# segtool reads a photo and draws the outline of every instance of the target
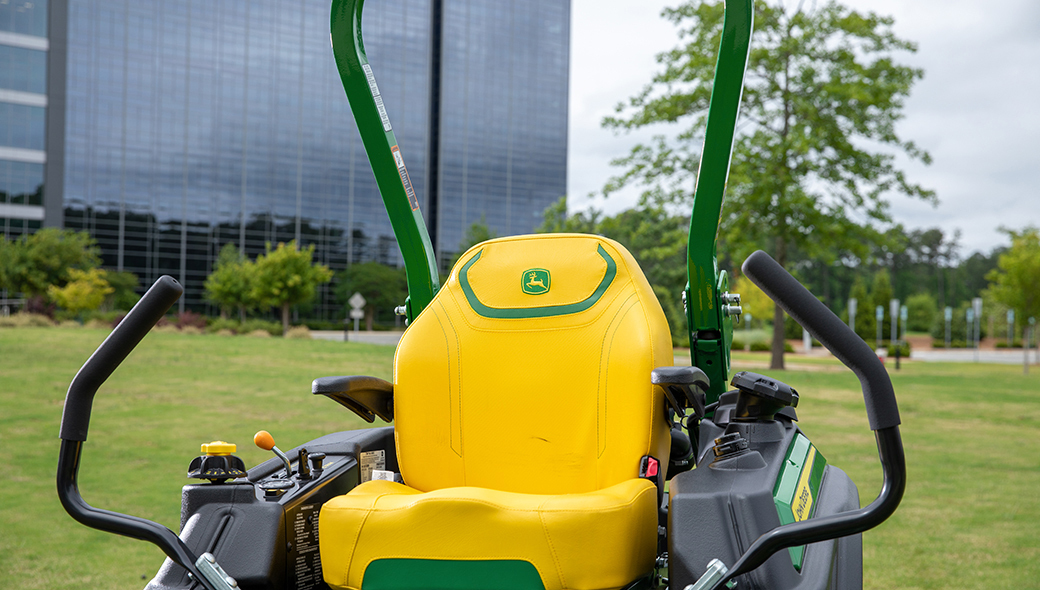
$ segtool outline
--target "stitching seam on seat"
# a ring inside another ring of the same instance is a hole
[[[564,577],[562,566],[556,551],[549,532],[548,526],[545,520],[544,516],[546,512],[543,508],[546,500],[541,505],[540,503],[538,510],[539,520],[542,526],[545,537],[556,567],[561,589],[567,587]]]

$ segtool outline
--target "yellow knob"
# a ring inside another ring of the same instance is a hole
[[[216,456],[229,455],[236,452],[236,445],[235,444],[222,441],[214,441],[209,443],[205,443],[201,445],[201,452],[211,456]]]

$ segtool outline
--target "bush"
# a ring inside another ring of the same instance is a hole
[[[995,343],[995,347],[999,349],[1005,349],[1010,348],[1021,349],[1023,346],[1023,341],[1015,339],[1010,347],[1009,347],[1006,340],[1001,340]]]
[[[222,328],[213,333],[218,336],[234,336],[235,334],[236,333],[231,330],[226,328]]]
[[[22,312],[6,317],[0,317],[0,327],[18,328],[31,327],[51,327],[55,325],[53,321],[46,315],[35,313]]]
[[[731,351],[741,351],[745,350],[746,346],[744,342],[740,340],[734,339],[731,343]]]
[[[257,329],[249,332],[245,335],[252,337],[256,337],[267,338],[271,337],[271,333],[269,331],[262,329]]]
[[[197,329],[199,334],[200,333],[207,328],[207,320],[205,316],[196,313],[189,310],[178,314],[175,323],[177,327],[183,330],[186,327],[193,327]]]
[[[899,355],[903,358],[909,358],[911,350],[910,344],[907,342],[900,342],[899,351]],[[886,344],[886,351],[888,356],[894,358],[896,354],[896,346],[891,343]]]
[[[208,323],[207,330],[212,333],[220,333],[226,331],[232,334],[239,333],[241,326],[237,320],[232,319],[218,318],[214,318]]]
[[[182,326],[180,329],[181,332],[187,334],[193,334],[197,335],[205,333],[204,330],[194,325],[189,325]]]
[[[240,334],[249,334],[255,331],[260,330],[267,331],[269,335],[282,336],[282,326],[280,322],[268,321],[257,319],[249,319],[241,324],[237,332]]]
[[[164,323],[161,319],[153,329],[154,332],[161,333],[179,333],[178,328],[174,325],[168,322]]]
[[[304,320],[303,325],[311,330],[321,330],[326,331],[330,330],[335,331],[339,331],[343,330],[343,325],[342,321],[326,320]]]
[[[306,326],[296,326],[289,329],[285,334],[285,338],[298,339],[310,339],[312,338],[310,329]]]
[[[58,325],[58,327],[63,328],[78,328],[82,327],[80,323],[73,320],[67,320],[61,321]]]
[[[91,329],[102,329],[109,330],[111,327],[111,323],[96,318],[95,319],[91,319],[84,323],[84,327]]]
[[[770,343],[764,342],[751,342],[749,350],[752,352],[767,352],[771,350],[771,346]]]

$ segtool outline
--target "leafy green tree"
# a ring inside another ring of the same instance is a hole
[[[486,222],[486,218],[482,215],[480,220],[471,224],[467,229],[462,241],[459,243],[458,250],[450,266],[447,270],[450,271],[458,261],[464,253],[474,246],[485,241],[498,237],[496,232],[490,229]]]
[[[987,294],[996,301],[1005,305],[1016,312],[1020,318],[1040,317],[1040,228],[1028,227],[1020,231],[1004,230],[1011,238],[1011,247],[999,257],[996,268],[987,275],[990,285]]]
[[[85,271],[73,268],[68,271],[69,280],[63,288],[52,284],[48,288],[48,294],[53,301],[73,315],[78,317],[82,312],[95,310],[99,308],[109,294],[115,291],[105,279],[105,271],[94,268]]]
[[[894,36],[891,18],[855,11],[833,1],[821,3],[773,4],[759,1],[755,6],[755,28],[720,235],[737,261],[759,247],[766,250],[782,265],[789,263],[788,253],[795,248],[810,257],[832,262],[836,251],[846,250],[865,255],[867,245],[878,238],[877,227],[890,221],[885,194],[892,191],[934,202],[934,193],[910,182],[895,164],[897,151],[927,163],[929,154],[899,137],[894,128],[913,83],[923,75],[921,70],[898,64],[893,55],[917,50],[914,44]],[[605,126],[621,131],[670,122],[680,127],[671,139],[659,135],[650,144],[640,144],[614,163],[625,170],[603,188],[607,195],[626,185],[638,185],[660,194],[664,201],[689,208],[723,20],[723,3],[692,0],[662,14],[679,28],[680,46],[657,56],[662,68],[647,87],[617,108],[617,116],[604,119]],[[783,367],[783,311],[774,306],[773,368]]]
[[[100,262],[100,251],[95,241],[88,233],[52,228],[43,228],[32,234],[22,236],[17,240],[5,244],[0,252],[3,283],[0,287],[14,293],[22,293],[29,297],[47,294],[50,286],[63,287],[70,279],[71,269],[86,270],[96,268]]]
[[[136,292],[136,290],[140,284],[140,280],[134,273],[126,271],[105,271],[104,278],[113,289],[112,293],[106,300],[104,306],[110,309],[121,310],[129,310],[139,301],[140,297]]]
[[[289,314],[291,306],[309,302],[314,298],[318,285],[329,282],[333,275],[327,266],[312,263],[315,248],[314,244],[299,250],[294,239],[287,244],[280,242],[273,251],[269,242],[266,246],[266,252],[258,257],[255,262],[255,279],[251,284],[251,296],[259,305],[280,308],[284,335],[289,330]]]
[[[874,325],[874,310],[865,281],[858,274],[851,288],[849,297],[857,299],[857,310],[855,319],[854,330],[860,337],[869,342],[875,336]]]
[[[935,300],[930,293],[923,292],[912,295],[906,299],[907,313],[907,327],[908,331],[917,332],[926,332],[930,331],[936,320],[938,313],[938,308]]]
[[[352,264],[341,273],[339,283],[336,288],[336,296],[338,301],[345,304],[354,293],[360,293],[367,300],[364,308],[366,330],[371,331],[377,314],[382,315],[386,313],[393,314],[394,308],[405,303],[407,292],[406,276],[403,268],[395,268],[375,262]]]
[[[213,271],[204,282],[205,298],[220,308],[221,318],[226,319],[231,309],[238,309],[240,322],[244,322],[246,310],[255,306],[256,302],[253,297],[253,282],[256,271],[255,264],[243,256],[235,245],[229,242],[222,247]]]

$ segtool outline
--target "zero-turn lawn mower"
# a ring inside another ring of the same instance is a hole
[[[716,267],[715,242],[752,28],[752,0],[728,0],[691,225],[685,305],[691,345],[691,366],[674,366],[671,336],[661,307],[633,257],[618,243],[596,235],[552,234],[505,237],[481,243],[465,253],[440,287],[433,249],[361,40],[361,0],[333,0],[332,43],[345,89],[404,258],[410,294],[402,311],[410,321],[396,352],[392,383],[366,375],[315,378],[312,388],[372,423],[377,417],[393,426],[332,433],[282,453],[265,431],[254,441],[277,456],[247,471],[230,446],[214,441],[188,467],[194,482],[183,488],[180,536],[152,521],[90,507],[78,493],[77,474],[94,394],[180,295],[183,288],[171,277],[160,278],[79,371],[69,388],[62,417],[57,489],[65,510],[86,526],[152,542],[169,556],[146,588],[157,590],[310,589],[314,588],[488,590],[785,588],[790,590],[862,587],[862,534],[894,512],[905,488],[905,466],[892,383],[872,349],[765,253],[754,253],[742,271],[859,376],[885,479],[878,499],[861,509],[857,488],[844,472],[829,463],[797,425],[798,391],[775,379],[745,371],[729,376],[729,345],[740,298],[727,292],[727,275]]]

